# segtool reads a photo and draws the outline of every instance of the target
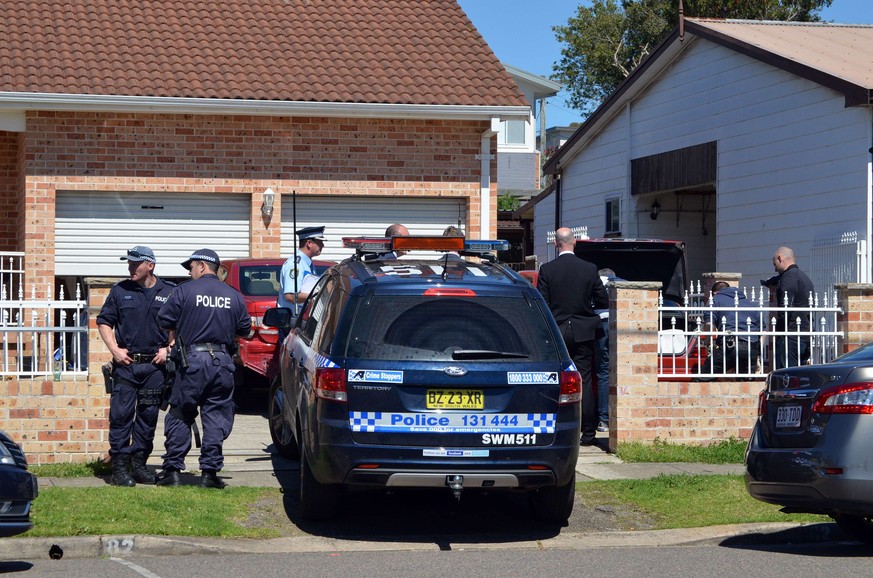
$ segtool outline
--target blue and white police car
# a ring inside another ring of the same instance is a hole
[[[457,496],[483,490],[528,490],[534,517],[563,524],[572,513],[581,415],[581,379],[567,352],[550,311],[537,290],[515,272],[496,261],[492,253],[506,244],[501,241],[472,241],[459,237],[396,237],[392,239],[346,238],[343,243],[357,249],[357,254],[328,270],[320,279],[292,328],[288,309],[270,309],[264,315],[264,324],[283,328],[287,334],[280,351],[280,373],[270,389],[269,414],[271,435],[278,453],[300,461],[300,516],[305,519],[326,519],[337,514],[344,486],[440,488]],[[428,250],[434,258],[396,258],[399,252]]]

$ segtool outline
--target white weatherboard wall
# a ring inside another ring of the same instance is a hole
[[[166,277],[187,277],[188,273],[180,264],[197,249],[208,248],[215,250],[222,259],[249,256],[250,218],[250,199],[249,195],[214,194],[175,194],[115,192],[59,191],[56,199],[55,274],[75,276],[126,276],[126,264],[119,259],[134,245],[145,245],[153,248],[157,261],[156,274]]]
[[[628,106],[619,111],[567,166],[562,177],[564,226],[587,225],[592,238],[603,233],[605,199],[619,192],[622,196],[622,232],[625,237],[659,237],[686,241],[689,253],[689,276],[693,279],[707,271],[737,272],[754,281],[772,275],[771,255],[778,245],[794,247],[802,269],[816,235],[858,230],[869,238],[868,211],[868,169],[872,119],[870,107],[845,108],[842,94],[705,40],[696,39]],[[716,140],[718,149],[717,214],[702,218],[699,199],[685,200],[686,210],[693,203],[698,212],[682,213],[677,227],[672,192],[633,200],[630,195],[629,160]],[[554,210],[541,203],[536,206],[536,225],[543,219],[553,223]],[[665,210],[655,222],[648,217],[649,205],[656,196]],[[544,238],[536,237],[536,253],[544,256]]]
[[[360,236],[383,237],[387,226],[396,223],[404,224],[412,235],[442,235],[447,226],[455,225],[466,231],[466,198],[430,198],[352,196],[337,197],[298,195],[296,201],[297,229],[312,226],[325,226],[325,246],[319,259],[338,261],[353,255],[355,251],[342,248],[342,238]],[[290,256],[297,244],[294,234],[292,197],[284,194],[282,201],[281,248],[282,256]],[[414,255],[424,255],[422,251]]]

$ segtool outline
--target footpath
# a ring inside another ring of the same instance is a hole
[[[61,546],[65,557],[86,557],[140,555],[169,555],[277,552],[322,552],[377,550],[436,550],[440,547],[433,543],[423,543],[349,540],[311,535],[261,540],[222,539],[132,535],[31,538],[7,538],[0,541],[0,561],[46,558],[53,545]],[[482,548],[588,549],[597,547],[678,545],[726,540],[746,536],[760,543],[823,541],[842,538],[832,524],[804,526],[792,523],[768,523],[671,530],[590,533],[562,532],[551,538],[497,544],[483,540]],[[219,475],[229,486],[282,487],[294,486],[299,473],[297,462],[273,455],[265,418],[257,415],[238,415],[232,434],[224,446],[225,466]],[[722,465],[679,463],[624,463],[617,457],[606,452],[607,434],[599,433],[596,446],[580,447],[576,481],[652,478],[662,474],[740,475],[744,468],[738,464]],[[40,489],[52,487],[106,487],[108,480],[96,477],[76,478],[58,478],[40,477]],[[183,484],[198,484],[200,473],[189,468],[189,473],[183,473]],[[147,463],[154,469],[160,468],[160,448]],[[198,454],[193,447],[186,461],[189,467],[196,467]],[[465,548],[476,547],[465,539]]]

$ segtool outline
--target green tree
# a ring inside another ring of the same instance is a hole
[[[579,5],[576,16],[569,18],[567,25],[553,27],[558,41],[563,44],[561,60],[555,63],[553,77],[564,84],[570,91],[568,103],[573,107],[588,113],[609,96],[673,29],[678,23],[678,0],[590,0],[587,5]],[[783,21],[819,21],[818,11],[831,5],[832,0],[684,0],[684,14],[688,16]]]
[[[497,199],[498,207],[498,211],[515,211],[521,204],[520,199],[512,194],[510,193],[500,193]]]

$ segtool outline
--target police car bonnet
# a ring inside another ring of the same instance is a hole
[[[196,251],[184,262],[181,264],[186,270],[190,270],[192,261],[203,261],[213,263],[216,265],[220,265],[220,261],[217,253],[209,249],[204,248]]]

